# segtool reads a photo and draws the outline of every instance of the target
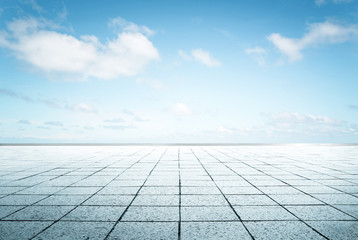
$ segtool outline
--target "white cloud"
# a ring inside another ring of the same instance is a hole
[[[229,134],[229,135],[233,134],[233,130],[230,129],[220,125],[218,131],[219,129],[219,133],[224,134]]]
[[[175,115],[179,115],[180,116],[185,115],[189,115],[193,114],[193,111],[184,104],[182,103],[176,103],[176,104],[169,108],[169,112]]]
[[[67,104],[65,107],[66,109],[77,112],[92,113],[97,113],[97,110],[93,107],[90,105],[86,103],[82,103],[84,102],[81,103],[70,105]]]
[[[56,26],[42,19],[30,18],[28,19],[18,19],[11,22],[6,26],[8,30],[0,33],[0,46],[10,49],[18,59],[43,72],[48,73],[63,74],[71,76],[78,76],[82,78],[93,77],[104,79],[110,79],[117,78],[121,76],[131,76],[140,73],[144,67],[152,61],[159,59],[159,54],[157,50],[149,40],[145,34],[150,35],[152,33],[150,29],[127,22],[122,19],[111,20],[112,24],[117,24],[122,26],[123,31],[118,33],[117,37],[105,43],[101,43],[96,36],[91,35],[87,35],[77,38],[74,36],[62,33],[56,31]]]
[[[303,58],[302,50],[314,46],[321,44],[332,44],[345,42],[351,40],[358,38],[358,27],[355,25],[351,25],[347,26],[327,21],[320,23],[316,23],[309,25],[308,32],[301,38],[297,39],[284,37],[278,33],[271,34],[268,38],[283,54],[287,56],[289,61],[292,62],[299,60]]]
[[[216,67],[221,65],[221,63],[210,55],[210,53],[201,49],[196,49],[192,50],[192,55],[196,61],[197,61],[210,67]]]
[[[185,60],[189,61],[193,61],[193,60],[201,63],[210,67],[217,67],[221,65],[220,61],[217,60],[213,57],[212,57],[210,53],[201,49],[193,49],[190,55],[181,50],[178,51],[178,55]]]
[[[349,3],[353,1],[354,0],[315,0],[315,4],[318,6],[321,6],[327,4],[329,2],[331,2],[335,4],[344,3]]]
[[[267,54],[266,50],[260,47],[256,47],[254,48],[248,48],[245,50],[246,54],[250,56],[261,66],[265,66],[266,64],[265,58],[263,57]]]

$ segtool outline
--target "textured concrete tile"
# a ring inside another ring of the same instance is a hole
[[[140,187],[104,187],[103,189],[98,192],[98,194],[104,194],[109,195],[114,194],[123,195],[127,195],[136,194]]]
[[[40,232],[52,223],[53,222],[45,222],[23,221],[0,221],[0,240],[12,240],[29,239],[31,238]]]
[[[320,205],[324,204],[320,201],[308,195],[302,194],[297,194],[295,195],[270,195],[274,200],[283,205],[301,205],[310,204]]]
[[[227,195],[227,197],[229,201],[232,205],[278,205],[278,204],[268,197],[264,195]]]
[[[181,187],[181,194],[210,194],[221,195],[221,193],[217,187],[216,186],[214,187]]]
[[[181,239],[186,240],[195,240],[195,239],[199,240],[203,239],[210,240],[225,239],[229,240],[230,239],[234,240],[239,239],[245,240],[246,239],[251,239],[250,235],[244,227],[241,222],[181,222]]]
[[[101,187],[68,187],[56,193],[59,194],[83,194],[93,194],[97,192],[100,188]]]
[[[79,206],[76,208],[64,217],[63,220],[68,220],[89,221],[117,221],[122,214],[126,208],[127,207],[111,206]]]
[[[24,207],[22,206],[0,206],[0,219],[3,218],[8,215]]]
[[[286,210],[280,206],[234,206],[234,208],[241,218],[243,220],[298,220],[298,219]]]
[[[172,239],[178,239],[178,222],[119,222],[114,229],[110,235],[108,239],[114,239],[112,240],[119,239],[127,240],[138,239],[154,239],[152,240],[161,239],[169,240]]]
[[[320,235],[307,226],[303,223],[298,221],[264,221],[262,222],[246,222],[245,224],[248,229],[255,239],[260,240],[269,240],[273,239],[278,240],[286,240],[309,239],[314,240],[325,239]]]
[[[179,195],[138,195],[135,199],[132,204],[134,206],[138,205],[145,206],[166,206],[164,205],[171,206],[179,206]]]
[[[221,195],[182,195],[181,198],[181,206],[228,206],[228,204],[224,197]]]
[[[26,187],[0,187],[0,194],[3,195],[11,194],[17,192],[18,192],[24,189]]]
[[[94,196],[90,198],[82,204],[85,205],[94,205],[99,206],[103,205],[112,206],[116,205],[125,206],[129,205],[132,200],[135,197],[132,195],[94,195]]]
[[[6,196],[0,199],[0,205],[30,205],[48,196],[44,195],[8,195],[10,196]]]
[[[349,214],[357,218],[358,218],[358,205],[333,205],[337,208],[348,214]]]
[[[228,194],[261,194],[263,193],[254,187],[220,187],[221,190],[225,195]]]
[[[292,187],[281,186],[277,187],[272,186],[268,187],[259,187],[259,189],[263,191],[265,193],[269,195],[274,194],[285,194],[283,195],[290,194],[300,194],[302,193],[298,190]]]
[[[140,190],[139,194],[142,195],[146,194],[157,195],[165,195],[170,194],[168,195],[175,194],[179,194],[179,187],[167,187],[161,186],[163,187],[144,187]]]
[[[147,207],[131,206],[124,215],[122,219],[122,221],[179,221],[179,207]]]
[[[358,204],[358,198],[347,194],[312,194],[312,195],[326,203],[334,205],[335,204]]]
[[[17,193],[18,194],[41,194],[48,195],[53,194],[65,188],[63,187],[45,187],[35,186],[23,190]]]
[[[288,210],[292,212],[294,214],[299,218],[303,220],[354,220],[353,218],[332,207],[328,206],[287,206]]]
[[[296,187],[304,192],[309,194],[322,193],[328,193],[330,194],[341,193],[341,192],[330,187],[325,186],[321,185],[319,186],[296,186]]]
[[[61,239],[65,240],[70,239],[81,239],[85,240],[94,239],[104,239],[105,237],[112,227],[114,223],[108,222],[67,222],[59,221],[43,232],[38,235],[35,239],[37,240],[54,239]]]
[[[34,205],[78,205],[82,203],[84,201],[92,195],[77,195],[73,194],[71,195],[53,195],[40,201]]]
[[[324,235],[330,239],[349,240],[358,239],[358,221],[311,221],[306,223],[308,223],[308,224]]]
[[[50,221],[51,220],[57,220],[59,219],[75,207],[71,206],[29,206],[7,217],[5,220],[42,220],[40,221],[46,220]]]
[[[214,221],[233,220],[238,220],[238,218],[230,207],[219,207],[207,206],[205,207],[182,207],[181,210],[181,220],[184,221]]]

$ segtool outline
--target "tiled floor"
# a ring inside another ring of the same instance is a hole
[[[358,239],[358,145],[241,145],[237,146],[0,146],[0,239],[191,239]]]

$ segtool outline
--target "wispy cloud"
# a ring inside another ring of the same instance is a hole
[[[188,54],[181,50],[178,51],[179,56],[185,60],[190,61],[196,61],[207,66],[212,67],[216,67],[221,66],[221,62],[213,57],[210,53],[206,51],[199,48],[200,49],[193,49],[191,52],[191,54]]]
[[[104,125],[103,127],[108,129],[117,130],[123,130],[127,129],[134,128],[133,126],[122,125],[118,124],[113,124],[111,125]]]
[[[200,62],[201,63],[210,67],[216,67],[221,65],[221,64],[218,60],[213,57],[212,57],[210,53],[201,49],[195,49],[193,50],[192,51],[192,55],[196,61]]]
[[[345,42],[351,40],[358,38],[358,27],[355,25],[343,25],[329,21],[324,21],[326,22],[310,24],[308,28],[308,32],[301,38],[298,39],[285,37],[278,33],[273,33],[267,37],[275,46],[277,48],[287,57],[290,62],[293,62],[302,59],[303,57],[302,51],[307,48],[315,46],[322,44],[332,44]]]
[[[74,103],[69,103],[65,101],[54,98],[44,97],[36,98],[30,97],[26,95],[18,93],[8,89],[0,88],[0,95],[14,98],[22,100],[27,102],[34,103],[39,103],[44,105],[50,108],[59,109],[70,110],[68,111],[87,113],[97,113],[98,111],[94,107],[87,103],[81,102],[83,103],[79,103],[73,104]]]
[[[316,0],[314,1],[317,6],[321,6],[327,4],[329,2],[336,4],[345,3],[349,3],[354,1],[352,0]]]
[[[136,79],[136,83],[141,84],[146,84],[150,86],[152,88],[159,90],[159,89],[163,89],[165,86],[165,84],[161,81],[157,79],[153,78],[147,78],[141,77]]]
[[[0,88],[0,95],[5,96],[11,97],[23,100],[24,101],[30,102],[34,102],[34,100],[28,96],[20,94],[8,89]]]
[[[48,121],[43,123],[45,124],[43,125],[53,126],[57,127],[61,127],[65,125],[61,122],[59,121]]]
[[[253,48],[248,48],[245,50],[246,54],[253,58],[260,66],[265,66],[266,64],[265,55],[267,54],[266,50],[260,47],[257,47]]]
[[[28,4],[32,7],[32,9],[40,14],[45,12],[44,8],[40,6],[37,2],[38,1],[32,0],[28,0],[24,2]]]
[[[168,109],[170,113],[174,114],[175,115],[181,116],[188,115],[192,115],[194,113],[188,106],[183,103],[177,103],[175,104]]]
[[[18,120],[17,123],[20,124],[31,125],[32,123],[28,120],[27,120],[21,119],[23,120]]]
[[[358,105],[349,105],[348,108],[352,110],[357,110],[358,112]]]
[[[56,31],[55,24],[41,18],[25,18],[23,19],[16,19],[7,24],[7,31],[0,32],[0,46],[11,50],[18,59],[27,63],[36,69],[46,74],[58,74],[72,77],[66,79],[77,79],[75,78],[85,79],[89,77],[93,77],[103,79],[111,79],[123,76],[130,76],[135,75],[141,72],[145,66],[153,60],[159,60],[159,55],[158,51],[147,37],[153,33],[149,28],[128,22],[121,18],[111,20],[111,25],[121,26],[122,31],[118,33],[116,38],[112,39],[105,43],[101,43],[95,35],[87,35],[77,38],[74,36]]]

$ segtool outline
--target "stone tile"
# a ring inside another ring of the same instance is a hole
[[[57,220],[64,216],[67,213],[75,207],[72,206],[29,206],[5,218],[5,220],[33,220],[42,221],[47,220],[45,221]]]
[[[132,204],[134,206],[138,205],[141,206],[179,206],[179,195],[138,195],[135,199]]]
[[[81,222],[59,221],[43,232],[38,235],[35,239],[37,240],[54,239],[58,240],[63,239],[63,240],[72,239],[81,239],[85,240],[94,239],[104,239],[107,234],[110,230],[114,224],[113,222]]]
[[[181,239],[186,240],[195,240],[195,239],[199,240],[203,239],[210,240],[225,239],[230,240],[230,239],[234,240],[239,239],[245,240],[246,239],[251,239],[250,235],[244,227],[241,222],[181,222]]]
[[[290,194],[288,195],[296,194],[300,194],[302,193],[298,190],[292,187],[282,186],[277,187],[273,186],[269,186],[271,187],[259,187],[259,189],[263,191],[265,193],[269,195],[276,194],[284,194],[282,195]]]
[[[117,205],[122,206],[128,206],[134,197],[133,195],[94,195],[82,204],[83,205],[88,205],[99,206],[103,205],[108,206],[115,206]]]
[[[178,222],[119,222],[115,227],[108,239],[112,240],[119,239],[127,240],[136,239],[149,239],[147,240],[154,239],[152,240],[160,239],[164,239],[168,240],[173,239],[178,239]]]
[[[185,187],[181,187],[181,194],[185,195],[188,194],[210,194],[221,195],[221,193],[217,187],[187,187],[183,186]]]
[[[31,187],[18,192],[16,193],[19,194],[39,194],[48,195],[53,194],[60,191],[61,190],[65,188],[63,187],[47,187],[33,186],[35,187]]]
[[[56,193],[59,194],[82,194],[80,195],[87,194],[93,194],[97,192],[100,188],[101,187],[68,187]]]
[[[287,209],[297,216],[299,218],[303,220],[353,220],[355,219],[351,217],[332,207],[328,206],[287,206]]]
[[[143,186],[139,193],[139,195],[149,194],[152,195],[165,195],[169,194],[170,195],[175,194],[179,194],[179,187],[147,187]]]
[[[241,194],[261,194],[263,193],[254,187],[220,187],[221,191],[226,195],[227,194],[236,194],[234,195]]]
[[[126,208],[127,207],[111,206],[79,206],[65,216],[62,220],[84,221],[117,221],[120,217]]]
[[[239,215],[243,221],[248,220],[298,220],[298,219],[286,210],[280,206],[235,206],[234,208]]]
[[[24,207],[22,206],[0,206],[0,219],[5,217],[14,212]]]
[[[324,235],[330,239],[348,240],[357,239],[358,239],[358,221],[311,221],[306,223],[308,223],[308,224]]]
[[[337,208],[341,210],[346,213],[351,215],[358,219],[358,205],[333,205]]]
[[[184,221],[216,221],[239,220],[232,209],[229,207],[221,207],[208,206],[204,207],[182,207],[181,210],[181,220]]]
[[[77,195],[71,194],[73,195],[53,195],[40,201],[34,205],[59,205],[57,206],[67,205],[71,206],[72,205],[78,205],[80,204],[90,197],[92,195]]]
[[[0,199],[0,205],[30,205],[38,201],[47,197],[46,195],[9,195]]]
[[[265,195],[227,195],[227,197],[229,201],[232,205],[279,205],[271,199]]]
[[[179,207],[147,207],[131,206],[124,215],[122,219],[122,221],[179,221]]]
[[[181,206],[228,206],[228,204],[224,197],[221,195],[182,195],[181,198]]]
[[[304,194],[298,194],[294,195],[270,195],[273,199],[282,205],[303,205],[307,204],[314,205],[320,205],[324,204],[324,203],[308,195]]]
[[[109,186],[105,187],[96,194],[102,194],[109,195],[113,194],[128,195],[135,195],[139,189],[141,187],[107,187]]]
[[[0,193],[1,195],[14,194],[12,193],[18,192],[26,188],[24,187],[0,187]]]
[[[262,221],[260,222],[246,222],[245,225],[256,240],[268,240],[272,239],[279,240],[286,240],[291,239],[289,240],[303,239],[307,240],[309,239],[313,240],[326,239],[320,235],[307,226],[303,223],[298,221]]]
[[[0,221],[0,240],[12,240],[29,239],[33,237],[44,229],[51,224],[52,224],[52,222],[48,222],[42,221],[44,222],[24,221]]]
[[[338,204],[358,204],[358,198],[347,194],[311,194],[314,196],[319,199],[328,204],[333,204],[331,205]]]

